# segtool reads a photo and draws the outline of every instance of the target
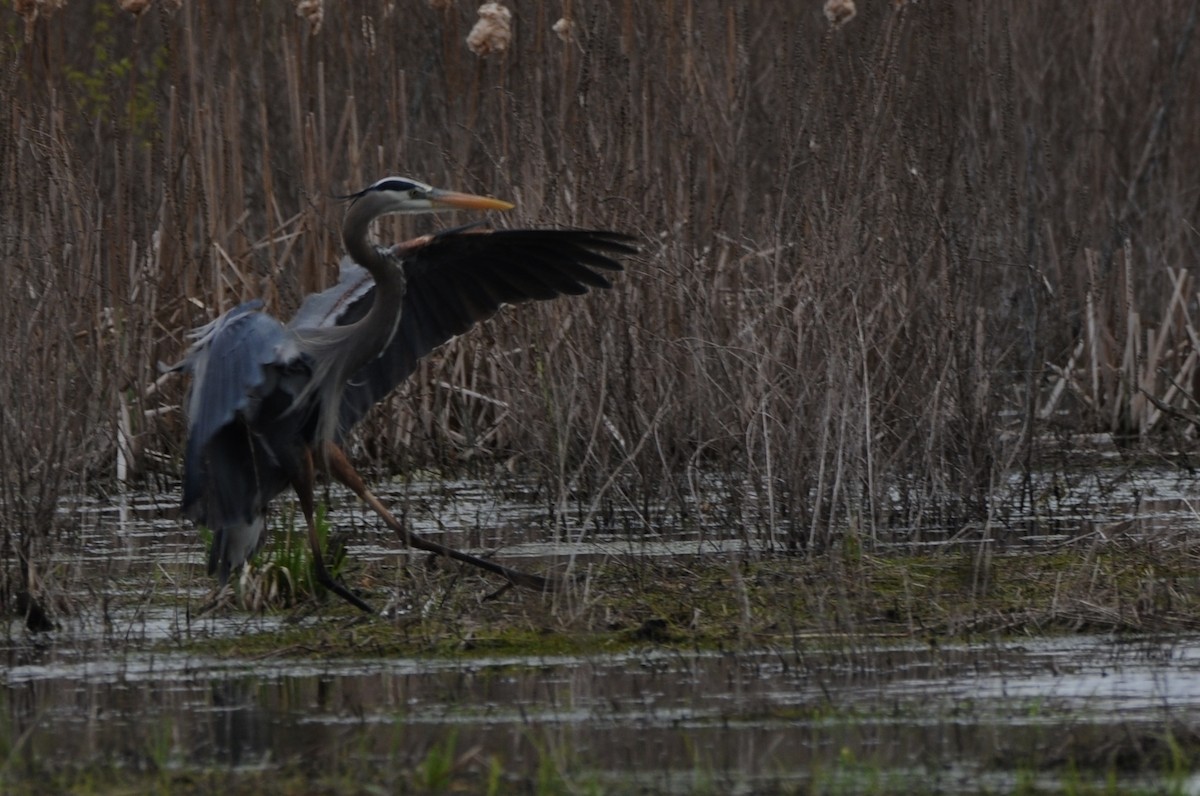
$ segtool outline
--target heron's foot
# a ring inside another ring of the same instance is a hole
[[[323,566],[317,566],[316,571],[317,581],[323,587],[362,611],[369,614],[376,613],[370,605],[355,595],[343,584],[333,578]]]
[[[505,576],[508,580],[510,585],[545,593],[559,591],[563,585],[562,580],[554,576],[544,576],[506,568]]]
[[[524,588],[546,594],[562,591],[568,581],[555,575],[543,576],[509,569],[506,575],[507,582],[502,586],[482,599],[486,601],[491,601],[499,598],[515,587]]]
[[[196,610],[194,616],[199,619],[205,618],[221,611],[229,609],[237,604],[236,590],[232,582],[219,585],[211,591],[206,600]]]
[[[507,592],[510,588],[517,587],[545,594],[549,594],[563,591],[574,579],[548,573],[544,575],[527,572],[502,565],[489,558],[483,558],[495,567],[490,570],[502,577],[508,582],[486,599],[495,599]]]

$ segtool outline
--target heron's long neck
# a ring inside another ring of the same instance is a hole
[[[353,334],[356,344],[353,348],[348,372],[352,373],[375,358],[390,341],[397,327],[405,288],[404,275],[400,268],[381,253],[369,239],[369,226],[375,215],[366,207],[355,206],[348,214],[343,225],[343,242],[349,256],[371,274],[376,284],[374,300],[367,314],[353,326]]]

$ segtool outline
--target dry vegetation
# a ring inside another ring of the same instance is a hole
[[[29,24],[8,7],[0,15],[0,340],[0,494],[5,596],[36,586],[42,557],[71,520],[53,509],[60,494],[107,488],[120,467],[169,489],[181,451],[180,384],[159,378],[158,364],[179,358],[185,331],[246,297],[263,296],[280,315],[334,277],[341,206],[330,198],[394,172],[515,200],[519,209],[496,223],[605,227],[637,234],[643,250],[612,293],[513,311],[444,350],[367,423],[357,457],[389,468],[496,460],[543,485],[551,504],[641,508],[648,526],[658,512],[735,517],[755,539],[790,548],[822,549],[849,526],[869,540],[932,520],[949,525],[986,519],[1044,439],[1107,431],[1165,450],[1190,445],[1195,433],[1197,223],[1200,219],[1200,73],[1195,2],[1060,4],[860,1],[856,16],[833,29],[819,1],[550,3],[513,1],[512,42],[479,58],[466,47],[475,4],[371,1],[337,5],[239,2],[154,2],[137,16],[101,0],[45,7]],[[380,232],[391,239],[408,233],[399,223]]]

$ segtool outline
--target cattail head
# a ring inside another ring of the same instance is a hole
[[[146,10],[150,4],[150,0],[120,0],[119,4],[121,9],[136,16],[138,16]]]
[[[826,0],[824,7],[824,12],[827,19],[834,28],[840,28],[854,18],[857,12],[854,0]]]
[[[472,53],[482,58],[493,53],[501,53],[507,50],[510,45],[512,37],[511,21],[513,13],[507,8],[498,2],[488,2],[478,8],[479,19],[467,37],[467,44]]]
[[[324,11],[323,4],[323,0],[299,0],[296,7],[296,14],[306,19],[310,26],[310,34],[315,35],[318,33],[323,23]]]
[[[561,18],[553,25],[552,30],[559,38],[563,43],[568,43],[572,40],[574,27],[573,21],[566,17]]]

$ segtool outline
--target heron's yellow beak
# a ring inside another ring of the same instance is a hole
[[[510,210],[516,206],[512,203],[497,199],[469,194],[435,189],[426,196],[433,206],[459,209],[476,210]]]

